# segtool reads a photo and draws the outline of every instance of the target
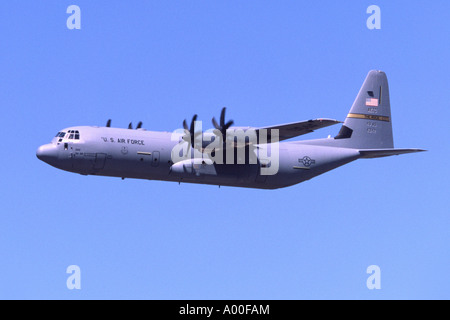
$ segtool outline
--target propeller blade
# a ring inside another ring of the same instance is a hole
[[[190,132],[192,136],[194,135],[195,125],[195,123],[197,119],[197,114],[195,114],[192,119],[190,127]]]
[[[189,131],[189,128],[185,119],[183,122],[183,128],[187,131]]]
[[[220,118],[220,125],[223,129],[225,122],[225,115],[226,107],[224,107],[223,109],[222,107]]]
[[[212,122],[215,128],[220,131],[224,142],[226,139],[226,132],[234,123],[234,121],[233,120],[227,121],[229,122],[225,123],[225,119],[226,107],[223,107],[221,111],[220,117],[220,121],[219,125],[214,117],[212,118]]]
[[[183,121],[183,126],[185,134],[182,138],[184,141],[188,143],[188,149],[189,151],[194,144],[194,141],[198,136],[202,134],[202,132],[195,132],[195,123],[197,120],[198,116],[199,115],[195,114],[192,119],[189,128],[186,120]]]
[[[215,118],[213,116],[212,121],[212,122],[215,128],[219,130],[220,130],[220,127]]]
[[[234,124],[234,122],[235,121],[231,120],[225,125],[225,130],[226,130]]]
[[[110,127],[111,125],[111,119],[108,119],[106,126],[106,127]]]

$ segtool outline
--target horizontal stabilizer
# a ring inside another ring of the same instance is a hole
[[[264,129],[268,130],[279,129],[279,141],[286,140],[298,136],[313,132],[315,130],[337,124],[342,122],[332,119],[313,119],[315,120],[310,120],[299,122],[285,124],[266,127],[258,128],[256,130],[259,136],[259,130]],[[270,136],[270,131],[268,131],[268,132]]]
[[[427,151],[428,150],[418,149],[363,149],[358,151],[361,154],[361,158],[374,158],[385,157],[389,156],[396,155],[411,153]]]

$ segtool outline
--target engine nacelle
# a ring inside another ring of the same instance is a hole
[[[206,175],[217,175],[216,169],[215,169],[213,161],[210,159],[187,159],[189,160],[184,160],[176,163],[171,166],[170,170],[171,174],[180,176],[193,175],[197,176]]]

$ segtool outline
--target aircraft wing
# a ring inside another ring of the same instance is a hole
[[[337,124],[342,122],[337,120],[331,119],[313,119],[315,120],[310,120],[292,123],[278,125],[258,128],[256,130],[259,137],[259,130],[264,129],[268,130],[268,137],[270,137],[270,130],[275,129],[279,129],[279,141],[286,140],[298,136],[313,132],[315,130]]]

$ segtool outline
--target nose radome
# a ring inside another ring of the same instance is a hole
[[[45,152],[44,149],[45,149],[44,146],[41,146],[37,149],[36,154],[37,158],[41,160],[42,160],[42,158]]]
[[[41,145],[37,150],[36,153],[37,158],[45,162],[50,164],[57,160],[57,150],[55,146],[51,144]]]

